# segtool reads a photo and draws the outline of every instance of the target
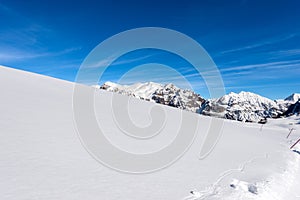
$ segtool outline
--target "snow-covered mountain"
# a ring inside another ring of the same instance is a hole
[[[285,97],[285,101],[293,103],[296,103],[299,99],[300,101],[300,94],[298,93],[293,93],[293,94],[286,98]]]
[[[93,86],[95,87],[109,91],[136,97],[137,98],[154,102],[198,113],[205,115],[241,121],[248,122],[258,122],[262,121],[266,118],[277,118],[282,116],[291,115],[291,112],[287,113],[289,107],[296,103],[300,97],[300,94],[294,94],[288,97],[284,100],[277,100],[275,101],[250,92],[245,92],[243,91],[237,94],[232,92],[219,98],[215,99],[206,100],[191,90],[181,89],[170,83],[170,84],[163,85],[158,83],[151,82],[143,83],[138,83],[131,85],[122,85],[110,82],[107,82],[101,86]]]
[[[192,91],[187,89],[182,89],[177,87],[173,84],[167,84],[163,85],[158,83],[150,82],[142,83],[138,83],[131,85],[122,85],[110,82],[107,82],[101,86],[94,86],[94,87],[102,89],[109,91],[127,95],[135,97],[141,99],[155,102],[161,104],[179,108],[185,110],[195,112],[199,112],[200,109],[205,100],[204,98]]]
[[[232,92],[217,99],[212,99],[206,102],[206,103],[203,107],[202,114],[213,116],[222,117],[235,120],[241,121],[254,122],[258,122],[265,118],[276,118],[282,115],[287,109],[286,104],[280,103],[250,92],[245,92],[243,91],[237,94]]]
[[[300,113],[300,101],[299,99],[296,103],[292,104],[288,107],[288,110],[283,114],[286,116],[296,115],[294,114],[299,115]]]
[[[162,85],[158,83],[151,82],[141,83],[137,83],[130,85],[121,85],[116,83],[110,82],[104,82],[106,83],[101,86],[99,86],[97,85],[93,87],[98,88],[106,90],[112,92],[116,92],[120,94],[124,94],[126,95],[135,97],[146,100],[151,100],[152,97],[155,91],[163,88],[163,85]]]

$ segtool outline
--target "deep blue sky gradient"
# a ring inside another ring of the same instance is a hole
[[[181,32],[195,39],[206,49],[217,65],[222,75],[227,92],[251,91],[273,99],[283,98],[294,92],[300,92],[300,83],[299,79],[300,71],[300,1],[294,0],[286,1],[261,1],[257,0],[211,1],[109,1],[38,1],[0,0],[0,65],[8,66],[59,78],[74,81],[78,69],[82,61],[94,47],[107,38],[122,31],[134,28],[152,26],[170,28]],[[105,73],[103,80],[117,81],[126,70],[143,63],[156,62],[169,65],[179,70],[188,69],[189,64],[173,55],[165,52],[148,49],[149,50],[133,52],[120,58],[118,62]],[[146,70],[129,77],[124,83],[150,80],[164,83],[173,82],[179,86],[185,86],[166,74],[165,78],[154,76]],[[200,77],[193,77],[191,71],[188,80],[192,83],[194,89],[205,97],[209,97],[205,85]],[[165,72],[157,70],[156,74],[164,75]]]

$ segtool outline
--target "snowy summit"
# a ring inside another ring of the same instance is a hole
[[[237,94],[232,92],[217,99],[205,99],[191,90],[182,89],[177,87],[171,83],[164,85],[152,82],[142,83],[138,83],[130,85],[122,85],[110,82],[107,82],[101,86],[93,86],[96,88],[127,95],[135,97],[143,100],[152,101],[157,103],[179,108],[181,109],[198,113],[205,115],[229,119],[247,122],[259,122],[263,121],[267,118],[278,118],[291,114],[288,111],[292,104],[298,101],[299,94],[294,94],[288,97],[284,100],[279,100],[275,101],[253,93],[243,91]]]

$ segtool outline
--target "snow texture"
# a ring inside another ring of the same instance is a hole
[[[96,199],[111,200],[145,200],[162,199],[166,200],[203,199],[211,200],[220,199],[259,199],[296,200],[300,198],[299,188],[300,184],[300,155],[293,150],[300,151],[299,144],[292,150],[288,148],[300,137],[299,116],[293,116],[286,118],[268,120],[268,124],[242,123],[225,119],[222,134],[212,153],[204,159],[198,160],[200,149],[210,125],[211,117],[190,113],[199,120],[196,139],[187,152],[173,165],[158,172],[138,175],[117,172],[96,161],[82,146],[75,127],[73,118],[72,101],[73,83],[4,67],[0,67],[0,89],[1,93],[0,114],[0,199],[7,200],[21,200],[36,199],[51,200],[55,199],[72,200],[92,200]],[[150,123],[149,110],[154,104],[165,110],[166,116],[166,122],[164,128],[160,134],[150,140],[137,140],[127,136],[115,125],[110,102],[110,92],[95,89],[95,114],[106,137],[115,145],[125,150],[138,153],[151,152],[169,144],[176,136],[176,132],[180,126],[181,116],[181,110],[133,98],[128,102],[132,120],[143,125]],[[288,139],[285,138],[292,126],[295,130]],[[234,184],[236,189],[229,186],[233,180],[245,181]],[[264,100],[267,106],[275,106],[270,101]],[[250,102],[255,105],[260,106],[259,102]],[[192,195],[190,191],[194,191],[196,195]]]

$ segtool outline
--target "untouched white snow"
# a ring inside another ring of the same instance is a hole
[[[204,199],[266,199],[291,200],[300,199],[300,154],[288,148],[300,137],[299,118],[295,116],[284,119],[271,120],[264,125],[225,120],[222,135],[213,152],[203,160],[198,159],[200,148],[209,125],[211,118],[195,114],[199,121],[195,142],[184,156],[171,166],[158,172],[138,175],[122,173],[110,169],[102,165],[92,158],[82,146],[75,130],[72,109],[72,99],[73,83],[8,68],[0,67],[0,89],[1,93],[0,108],[0,178],[0,200],[11,200],[39,199],[48,200],[58,199],[69,200],[95,199],[112,200],[161,200]],[[111,142],[129,151],[142,152],[148,152],[166,145],[174,138],[179,125],[181,110],[174,108],[160,105],[166,112],[167,118],[165,128],[161,135],[154,137],[153,141],[141,140],[126,137],[115,125],[110,106],[109,97],[110,93],[106,91],[95,92],[95,111],[98,121]],[[129,107],[132,119],[143,125],[149,124],[148,110],[154,103],[132,98]],[[295,129],[288,139],[286,137],[291,127]],[[249,186],[255,186],[257,192],[249,192]],[[293,150],[300,151],[299,144]],[[196,195],[192,195],[189,191],[194,191]],[[235,187],[229,186],[234,183]]]

